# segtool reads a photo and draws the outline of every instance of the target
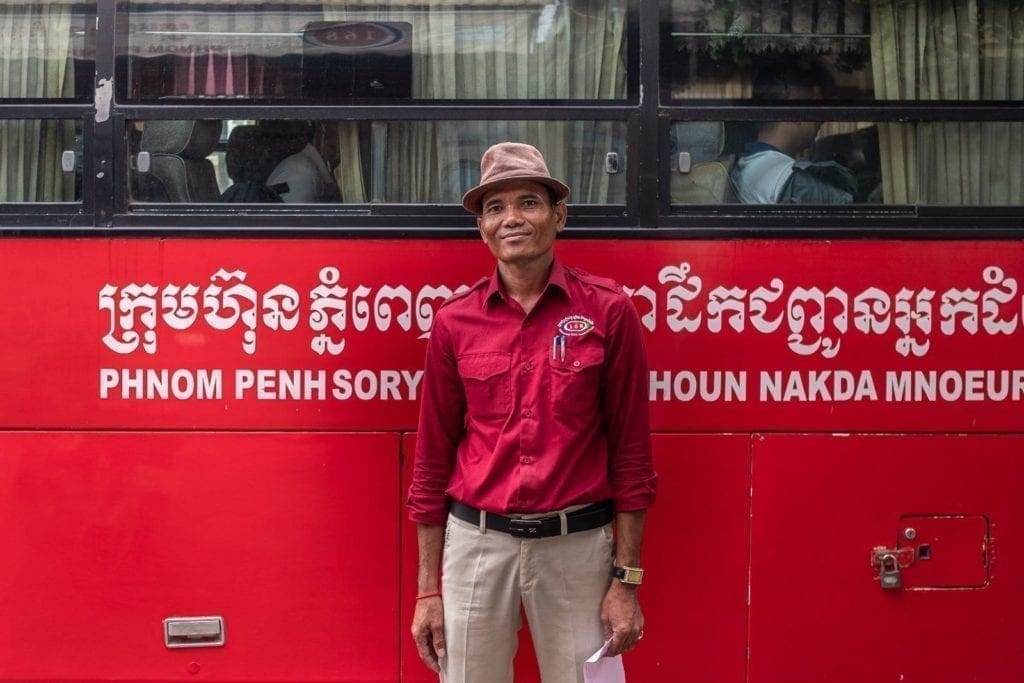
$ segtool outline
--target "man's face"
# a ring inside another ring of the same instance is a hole
[[[537,259],[547,257],[552,251],[556,234],[564,228],[566,216],[566,206],[562,203],[552,205],[548,191],[544,185],[530,181],[508,181],[483,196],[481,215],[476,218],[483,240],[498,260],[508,264],[524,264]]]

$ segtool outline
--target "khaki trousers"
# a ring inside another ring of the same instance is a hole
[[[525,610],[543,683],[583,683],[583,662],[605,642],[600,615],[602,602],[610,584],[613,544],[611,525],[556,537],[523,539],[475,526],[449,515],[443,555],[443,600],[447,656],[440,661],[442,683],[512,683],[521,604]]]

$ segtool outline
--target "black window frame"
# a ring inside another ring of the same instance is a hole
[[[665,85],[661,67],[665,42],[661,3],[656,0],[630,0],[626,27],[630,65],[626,101],[418,101],[414,104],[349,105],[249,104],[226,101],[176,102],[168,105],[109,102],[109,112],[99,112],[93,103],[0,103],[0,118],[72,118],[82,121],[84,142],[82,202],[71,204],[0,204],[3,233],[70,231],[86,234],[311,235],[462,238],[476,233],[474,220],[457,205],[340,204],[275,206],[251,204],[185,206],[172,204],[128,205],[127,191],[127,123],[132,120],[210,118],[221,119],[500,120],[609,120],[625,122],[628,154],[626,205],[571,206],[568,237],[723,239],[749,237],[1003,239],[1024,236],[1024,207],[889,205],[823,206],[669,205],[669,128],[679,121],[808,120],[898,122],[955,121],[1024,121],[1024,102],[877,101],[773,104],[708,100],[673,103],[662,97]],[[117,28],[124,20],[122,0],[98,0],[95,39],[96,83],[115,79]]]

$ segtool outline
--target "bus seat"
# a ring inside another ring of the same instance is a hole
[[[670,174],[670,199],[672,204],[717,204],[735,201],[729,178],[732,157],[722,156],[725,140],[725,128],[723,122],[709,121],[695,121],[675,124],[672,128],[672,135],[674,140]],[[681,171],[679,162],[680,152],[689,153],[689,168]]]
[[[140,140],[140,149],[150,153],[151,157],[149,174],[157,180],[169,202],[216,202],[220,200],[220,193],[212,163],[207,157],[213,152],[220,136],[221,122],[209,120],[152,120],[147,121]]]

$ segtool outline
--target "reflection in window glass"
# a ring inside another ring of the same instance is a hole
[[[80,123],[67,120],[15,120],[0,120],[0,203],[47,202],[70,202],[80,200],[82,176],[82,137]]]
[[[674,205],[735,203],[756,204],[913,204],[979,206],[1024,206],[1024,132],[1024,122],[951,122],[885,123],[764,121],[678,122],[671,129],[670,197]]]
[[[300,99],[317,101],[345,99],[620,99],[625,96],[626,0],[572,0],[557,2],[453,4],[445,0],[400,4],[340,0],[312,3],[265,4],[246,0],[232,4],[129,2],[129,17],[119,51],[127,99],[194,98]]]
[[[838,96],[852,98],[871,96],[870,47],[868,4],[857,0],[842,0],[832,3],[795,3],[771,0],[671,0],[667,17],[666,74],[672,99],[803,99]],[[754,92],[753,83],[761,70],[798,62],[810,74],[819,77],[818,93],[776,91]]]
[[[90,22],[94,22],[95,4],[78,3],[71,0],[45,0],[39,3],[21,2],[0,2],[0,99],[84,99],[89,97],[94,70],[92,53],[86,39],[86,29]]]
[[[1024,101],[1024,3],[1019,0],[954,0],[939,3],[929,0],[842,0],[816,3],[775,0],[673,0],[667,3],[665,61],[671,98],[745,99],[759,96],[754,87],[760,71],[779,62],[803,61],[814,65],[822,75],[820,96],[888,100],[973,100]],[[780,91],[763,95],[770,99],[800,99],[802,94]]]
[[[479,181],[479,159],[488,146],[507,139],[532,143],[544,152],[551,172],[571,185],[573,204],[625,204],[626,123],[596,121],[416,121],[394,122],[323,121],[159,121],[134,121],[129,125],[130,161],[129,193],[134,202],[194,202],[459,204],[462,194]],[[610,173],[605,167],[606,155],[613,152],[619,156],[619,173]]]

